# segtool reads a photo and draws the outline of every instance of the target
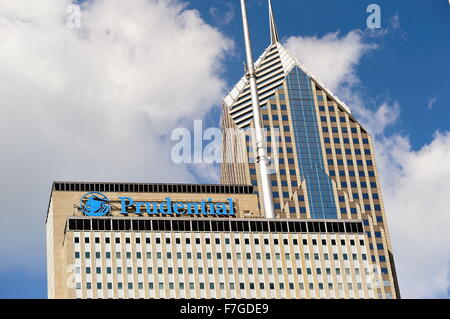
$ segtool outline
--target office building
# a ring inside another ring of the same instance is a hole
[[[48,298],[115,298],[335,298],[374,298],[373,279],[367,272],[370,266],[368,246],[361,221],[325,220],[266,219],[261,216],[253,186],[159,184],[90,183],[55,182],[52,188],[46,225],[47,235]],[[226,205],[226,215],[217,215],[218,209],[212,214],[209,207],[213,203],[217,207],[222,203]],[[201,210],[202,202],[210,203]]]
[[[268,152],[271,158],[271,179],[276,216],[283,219],[356,220],[362,221],[367,238],[371,265],[370,271],[377,277],[375,291],[376,298],[400,298],[391,245],[371,136],[351,113],[351,109],[328,89],[301,64],[280,42],[273,14],[270,7],[271,43],[256,62],[257,85]],[[258,194],[262,193],[259,173],[256,166],[252,104],[248,78],[244,75],[224,100],[222,128],[224,132],[223,144],[222,183],[253,184]],[[264,209],[262,199],[258,198],[262,213]]]

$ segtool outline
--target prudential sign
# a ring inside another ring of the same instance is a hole
[[[128,197],[119,197],[121,207],[119,212],[124,215],[131,213],[140,215],[144,214],[153,216],[158,215],[207,215],[230,216],[235,216],[235,213],[232,198],[228,198],[226,202],[214,202],[211,198],[197,202],[173,202],[170,197],[166,197],[164,202],[154,202],[136,201],[132,198]],[[110,201],[104,194],[96,192],[90,192],[83,195],[80,200],[80,208],[84,215],[89,216],[106,216],[111,210],[111,205]]]

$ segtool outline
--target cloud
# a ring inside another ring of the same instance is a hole
[[[394,16],[390,18],[389,22],[391,27],[393,28],[391,29],[399,29],[401,26],[400,22],[400,18],[399,14],[398,14],[394,15]]]
[[[337,95],[347,103],[345,104],[350,105],[352,113],[358,120],[370,133],[372,135],[376,137],[384,135],[386,129],[391,126],[394,125],[400,116],[400,111],[401,109],[399,103],[395,101],[385,100],[378,102],[371,98],[363,95],[357,86],[352,85],[350,86],[341,86],[339,90],[337,90]]]
[[[372,134],[379,134],[383,132],[385,128],[395,123],[399,115],[400,108],[397,102],[393,102],[383,101],[380,106],[374,108],[370,108],[366,105],[368,97],[362,95],[359,90],[360,79],[357,74],[357,68],[363,56],[378,48],[377,44],[367,40],[373,37],[366,32],[359,30],[354,30],[342,36],[339,32],[328,33],[322,37],[308,37],[294,36],[288,37],[285,41],[285,45],[292,54],[297,57],[302,64],[318,79],[332,90],[351,107],[352,111],[357,117],[369,129]]]
[[[322,37],[290,37],[286,39],[286,46],[305,66],[350,106],[354,115],[374,137],[376,153],[389,226],[401,292],[403,298],[447,298],[450,285],[450,234],[447,229],[450,224],[450,215],[448,211],[450,202],[450,132],[436,132],[429,143],[416,150],[412,149],[408,136],[396,133],[389,134],[387,128],[395,126],[400,116],[401,107],[398,102],[387,99],[379,101],[366,95],[357,74],[357,68],[363,56],[379,46],[366,42],[382,39],[370,33],[356,30],[342,36],[338,33],[330,33]],[[390,29],[395,30],[401,29],[398,14],[390,20]],[[433,96],[427,103],[430,109],[437,100]]]
[[[382,23],[381,28],[367,28],[364,30],[364,34],[366,37],[378,39],[382,39],[388,36],[392,39],[398,35],[404,42],[408,39],[408,33],[402,28],[399,15],[398,13],[387,19],[388,23]]]
[[[356,67],[363,55],[377,48],[377,44],[364,42],[363,32],[359,30],[354,30],[341,37],[339,32],[329,33],[320,38],[315,36],[311,37],[293,36],[287,38],[284,42],[286,47],[292,54],[298,58],[301,63],[307,67],[309,71],[328,87],[333,90],[337,90],[344,86],[354,85],[360,80],[356,75]]]
[[[145,181],[194,181],[195,177],[187,167],[173,164],[170,159],[170,133],[176,126],[185,126],[195,118],[201,118],[223,97],[226,84],[222,78],[224,57],[233,49],[233,42],[201,19],[197,10],[187,10],[185,5],[178,1],[114,0],[100,0],[84,3],[81,13],[81,29],[66,26],[68,0],[12,1],[0,0],[0,38],[3,46],[0,52],[0,144],[1,150],[0,164],[2,215],[0,226],[0,269],[19,263],[33,268],[36,262],[41,268],[44,258],[44,233],[46,210],[52,180]]]
[[[447,290],[450,285],[450,234],[447,229],[450,224],[450,215],[448,209],[450,201],[450,132],[437,132],[430,143],[415,151],[411,148],[408,138],[398,135],[378,140],[377,151],[378,164],[381,174],[384,199],[386,204],[387,213],[400,287],[404,298],[448,298]]]
[[[224,26],[227,25],[234,19],[235,15],[235,10],[234,5],[230,2],[226,2],[225,4],[225,8],[222,10],[214,6],[209,9],[209,12],[212,17],[220,26]]]
[[[434,96],[430,98],[429,99],[427,105],[427,107],[430,111],[433,107],[433,106],[436,102],[438,97],[436,96]]]

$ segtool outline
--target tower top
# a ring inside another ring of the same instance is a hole
[[[271,0],[268,0],[269,10],[269,16],[270,30],[271,40],[271,44],[274,44],[279,42],[279,38],[275,21],[272,8]]]

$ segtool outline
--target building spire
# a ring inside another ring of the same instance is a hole
[[[268,0],[269,10],[269,16],[270,30],[271,40],[271,44],[277,43],[279,42],[279,38],[275,21],[272,8],[271,0]]]

